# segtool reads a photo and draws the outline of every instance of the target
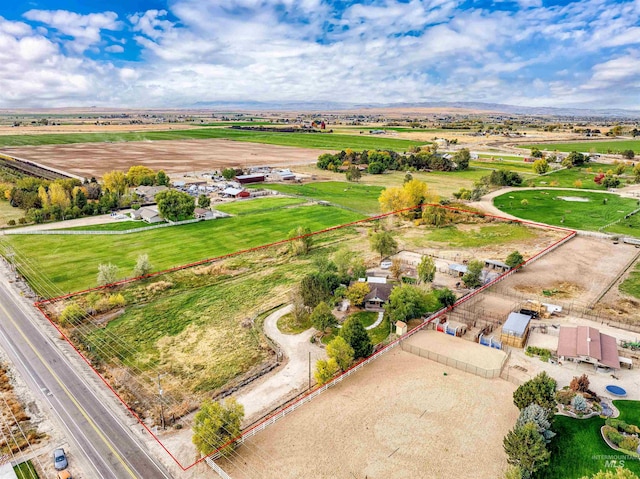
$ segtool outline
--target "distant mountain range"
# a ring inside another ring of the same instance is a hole
[[[488,112],[511,114],[541,116],[574,117],[635,118],[640,118],[640,110],[583,108],[555,107],[531,107],[492,103],[474,102],[429,102],[407,103],[387,103],[355,104],[336,102],[309,102],[301,101],[279,102],[239,101],[212,101],[210,102],[198,102],[188,107],[195,108],[209,108],[218,110],[222,109],[231,111],[244,110],[256,110],[260,111],[271,110],[316,111],[325,111],[348,110],[406,108],[446,108],[483,111]]]

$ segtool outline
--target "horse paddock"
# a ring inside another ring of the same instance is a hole
[[[230,458],[217,460],[221,467],[235,479],[248,478],[360,478],[364,479],[465,477],[488,478],[500,477],[507,465],[501,439],[515,423],[519,412],[511,400],[515,385],[500,379],[487,380],[423,358],[397,348],[380,358],[240,446]]]

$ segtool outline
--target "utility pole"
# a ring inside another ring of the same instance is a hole
[[[158,373],[158,388],[160,400],[160,412],[161,426],[163,430],[166,429],[165,424],[164,412],[163,399],[163,389],[162,389],[160,381],[161,377],[160,373]]]

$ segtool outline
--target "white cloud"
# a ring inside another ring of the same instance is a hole
[[[24,14],[24,18],[47,25],[64,35],[73,37],[73,41],[63,42],[75,53],[80,54],[101,41],[101,30],[117,30],[122,26],[117,20],[117,14],[113,12],[95,13],[86,15],[82,15],[72,12],[61,10],[52,11],[48,10],[29,10]]]
[[[107,52],[114,53],[120,53],[124,52],[124,47],[121,45],[111,45],[106,47],[103,49]]]

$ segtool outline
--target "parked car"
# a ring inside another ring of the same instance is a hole
[[[59,448],[54,450],[53,455],[54,461],[54,465],[56,470],[62,470],[68,468],[68,462],[63,448]]]

